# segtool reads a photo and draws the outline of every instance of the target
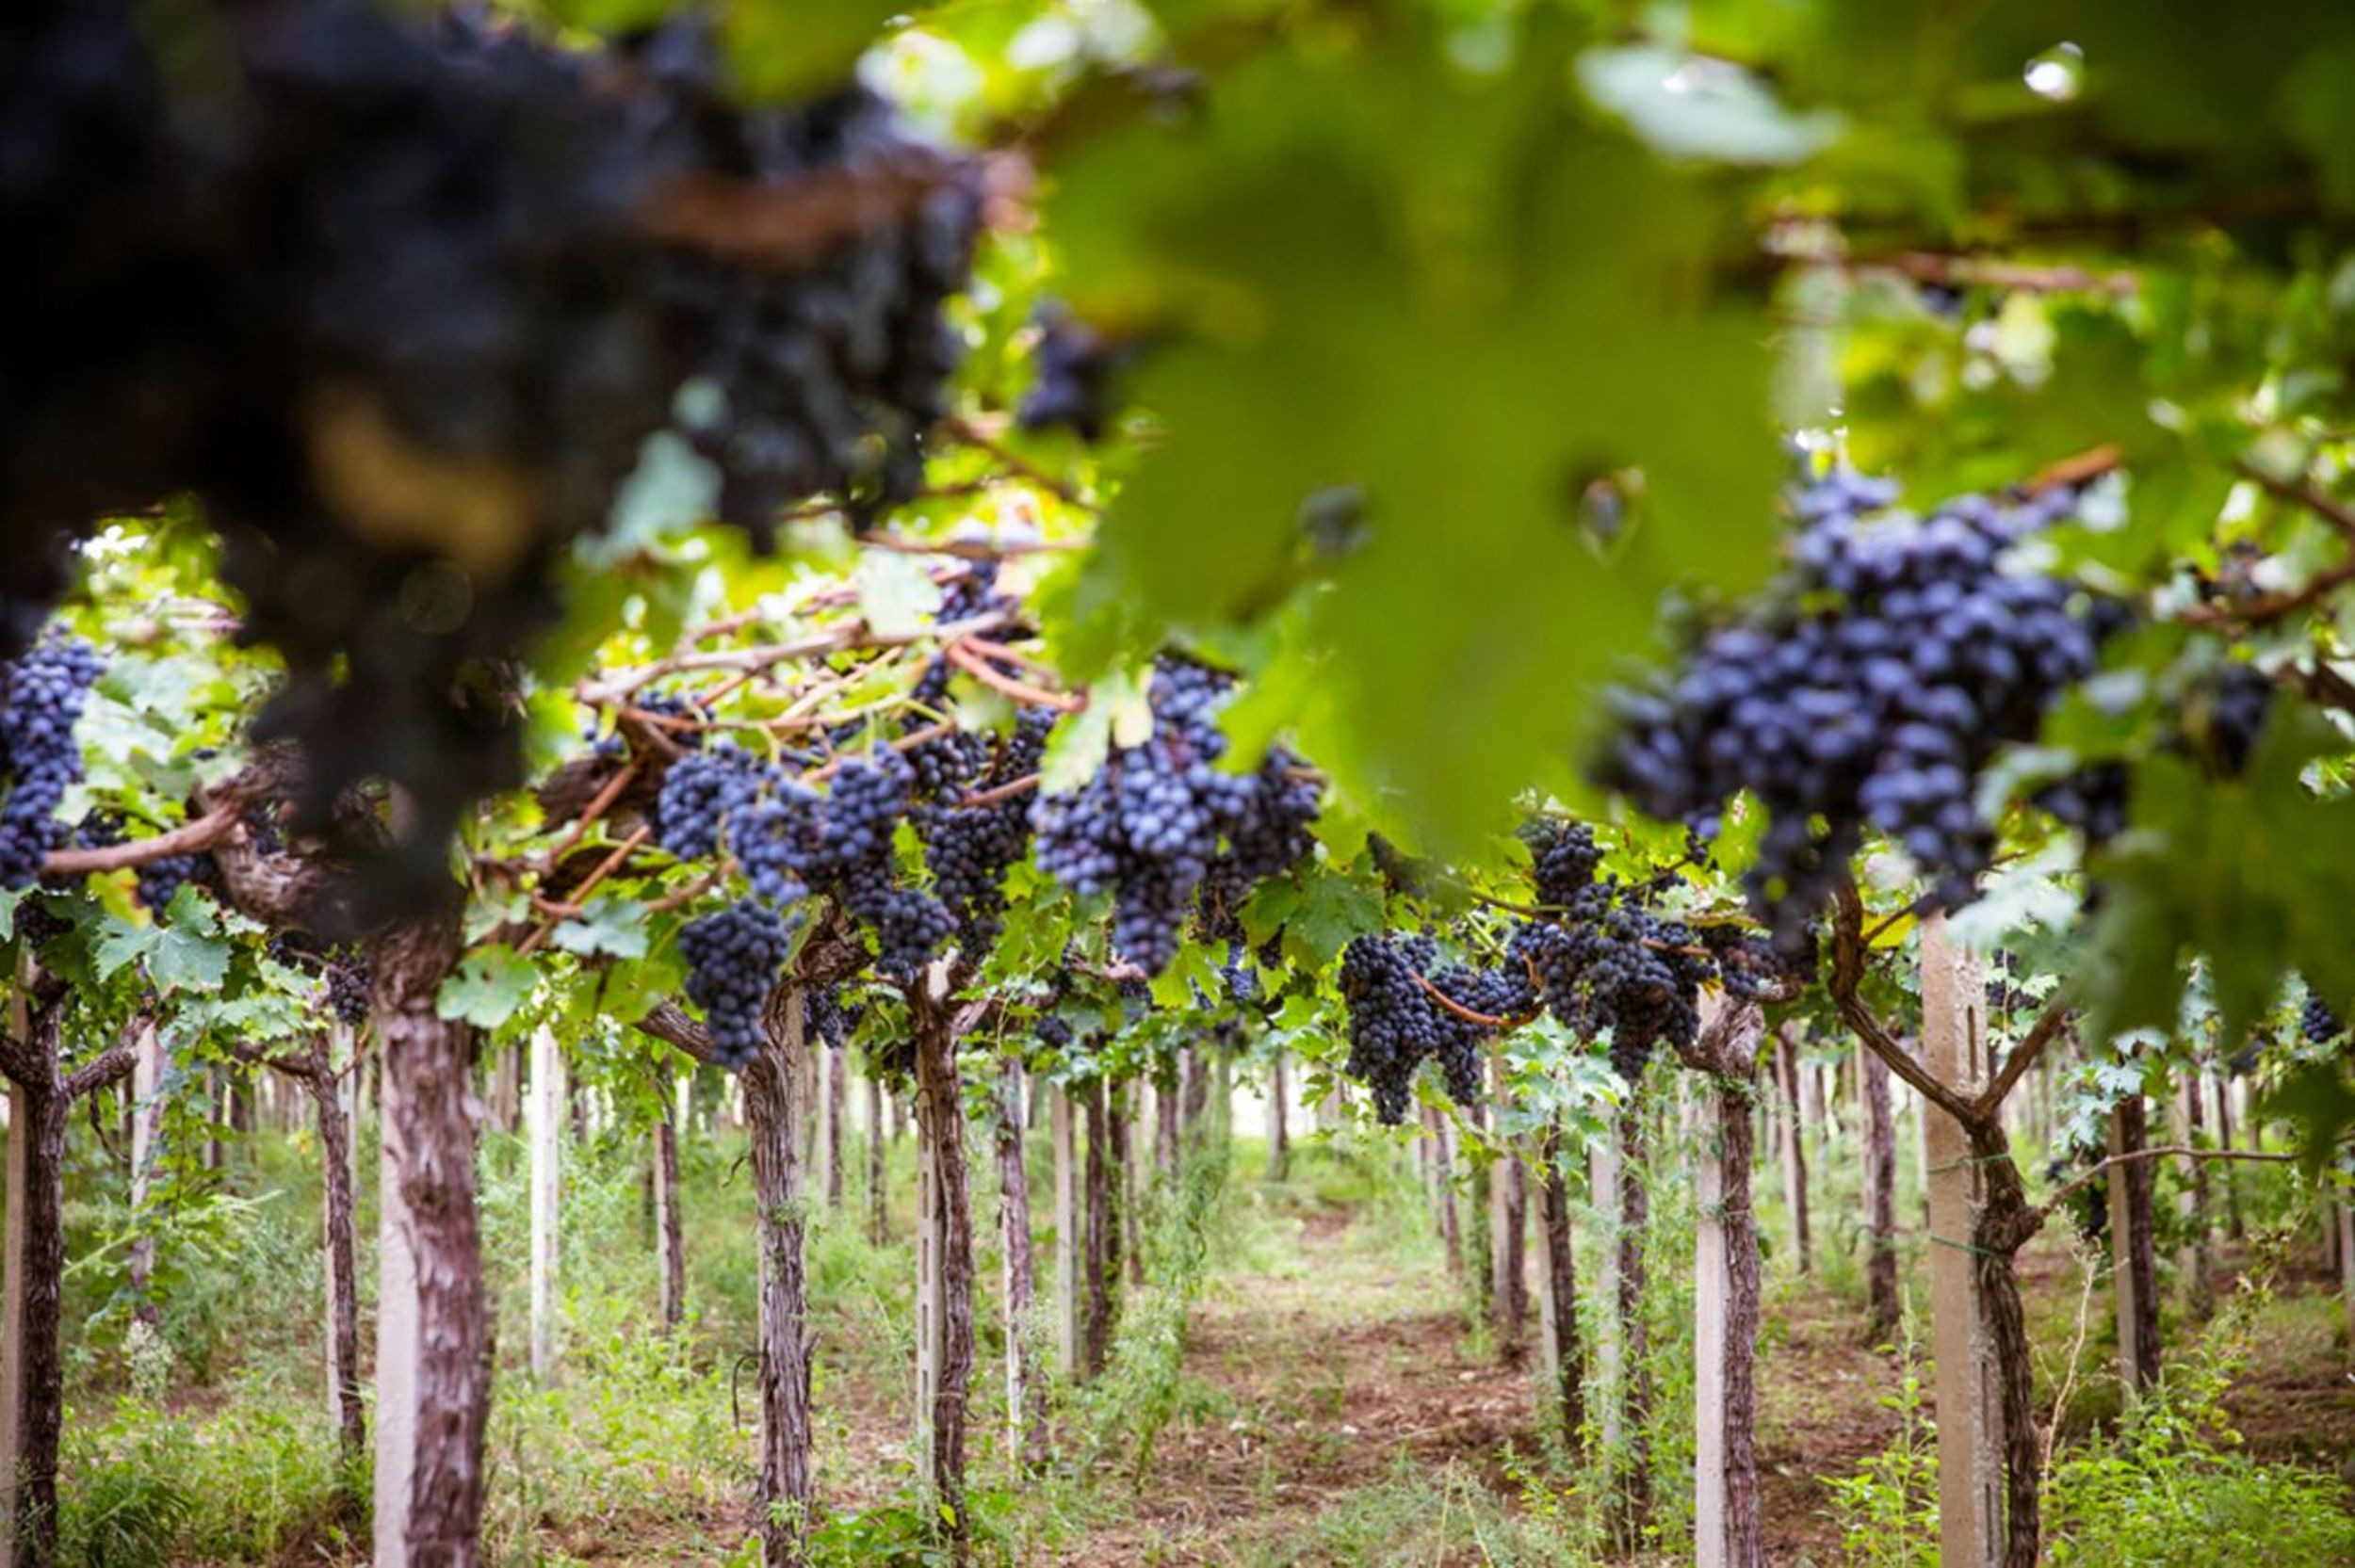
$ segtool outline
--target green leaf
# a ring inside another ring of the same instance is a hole
[[[136,924],[110,914],[91,948],[96,976],[102,980],[110,979],[127,967],[139,963],[154,949],[160,940],[160,929],[154,926]]]
[[[176,890],[163,924],[156,929],[156,941],[147,956],[147,973],[163,994],[216,991],[226,978],[234,945],[222,930],[210,899],[190,881]]]
[[[886,0],[734,0],[723,9],[723,35],[734,71],[738,95],[754,102],[787,98],[836,88],[885,22],[901,8]]]
[[[1061,720],[1050,734],[1040,765],[1040,792],[1048,795],[1067,794],[1079,788],[1100,770],[1110,752],[1113,736],[1113,713],[1112,706],[1092,702],[1088,707]]]
[[[604,954],[625,960],[643,959],[648,949],[645,913],[635,901],[599,894],[579,915],[560,923],[550,935],[554,945],[562,950],[585,956]]]
[[[1278,610],[1314,575],[1330,578],[1306,604],[1301,653],[1320,660],[1316,703],[1341,721],[1301,725],[1303,748],[1360,800],[1394,796],[1442,853],[1462,847],[1521,787],[1567,775],[1590,695],[1616,655],[1648,644],[1660,589],[1695,573],[1738,587],[1764,571],[1778,462],[1767,421],[1767,328],[1748,301],[1713,303],[1709,279],[1733,193],[1666,169],[1644,151],[1584,124],[1567,87],[1568,53],[1534,23],[1505,76],[1467,77],[1412,25],[1386,16],[1345,50],[1266,50],[1213,81],[1204,113],[1093,139],[1061,170],[1048,220],[1068,250],[1073,294],[1096,316],[1161,327],[1169,340],[1140,376],[1136,395],[1166,426],[1106,518],[1078,604],[1127,641],[1149,641],[1151,627],[1250,624]],[[1320,558],[1298,524],[1304,501],[1337,485],[1365,496],[1366,543],[1345,558]],[[1626,501],[1607,540],[1588,525],[1590,487],[1616,479]]]
[[[476,950],[444,981],[436,999],[437,1015],[447,1020],[463,1021],[489,1030],[506,1024],[530,1000],[540,982],[539,969],[531,961],[502,945]]]
[[[1324,968],[1333,962],[1353,937],[1381,929],[1384,923],[1384,895],[1378,879],[1362,874],[1362,865],[1354,874],[1322,866],[1307,877],[1299,905],[1287,921],[1287,946],[1305,955],[1315,968]]]
[[[941,606],[941,591],[921,558],[894,551],[871,550],[862,555],[853,575],[863,617],[871,630],[882,637],[896,638],[915,635],[930,622]]]

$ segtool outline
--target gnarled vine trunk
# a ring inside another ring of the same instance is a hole
[[[1043,1464],[1048,1451],[1044,1382],[1032,1353],[1035,1272],[1027,1166],[1025,1161],[1021,1064],[1011,1054],[1001,1061],[996,1150],[999,1167],[1006,1350],[1007,1412],[1010,1460],[1028,1469]]]
[[[682,1219],[679,1193],[680,1171],[676,1127],[667,1102],[660,1110],[654,1130],[655,1220],[658,1248],[659,1312],[665,1331],[675,1331],[682,1322],[684,1311],[685,1273]]]
[[[956,1030],[944,964],[936,964],[909,1000],[915,1040],[919,1159],[924,1166],[933,1230],[936,1323],[918,1329],[934,1336],[929,1408],[920,1414],[927,1453],[922,1468],[951,1540],[961,1543],[968,1528],[965,1507],[966,1432],[974,1342],[972,1307],[973,1258],[969,1180],[965,1148],[963,1103],[956,1067]]]
[[[741,1071],[759,1237],[759,1375],[761,1394],[761,1463],[757,1494],[764,1565],[786,1568],[804,1562],[814,1492],[812,1455],[809,1334],[801,1192],[804,1076],[798,1059],[803,1047],[804,994],[788,985],[772,993],[768,1006],[764,1047]]]
[[[398,1190],[387,1208],[389,1247],[406,1255],[385,1263],[379,1366],[396,1367],[393,1389],[380,1393],[375,1560],[380,1568],[470,1568],[479,1559],[483,1484],[483,1443],[492,1388],[493,1326],[482,1274],[474,1166],[476,1128],[471,1104],[472,1029],[437,1014],[436,995],[461,952],[460,924],[452,913],[427,917],[387,930],[372,946],[372,1014],[381,1044],[387,1173]]]
[[[50,1081],[15,1083],[8,1137],[8,1225],[5,1334],[5,1387],[0,1387],[0,1418],[9,1429],[0,1435],[0,1483],[11,1502],[7,1528],[13,1540],[13,1554],[0,1543],[0,1562],[14,1568],[44,1568],[56,1561],[58,1448],[61,1424],[60,1305],[65,1257],[62,1177],[69,1100],[52,1075]],[[46,1031],[37,1031],[32,1044],[55,1063],[54,1017]]]
[[[1084,1176],[1085,1204],[1084,1253],[1085,1301],[1080,1374],[1083,1381],[1091,1381],[1104,1370],[1114,1327],[1115,1303],[1120,1287],[1118,1219],[1113,1201],[1113,1170],[1110,1156],[1106,1085],[1100,1077],[1087,1084],[1082,1099],[1086,1140]]]
[[[356,1482],[366,1450],[365,1416],[360,1370],[358,1290],[351,1126],[339,1094],[340,1084],[333,1058],[323,1046],[314,1049],[305,1084],[317,1119],[324,1186],[324,1221],[329,1305],[329,1366],[332,1406],[337,1425],[341,1480]],[[356,1516],[358,1496],[355,1492],[346,1498]]]
[[[1651,1378],[1642,1305],[1646,1284],[1646,1244],[1649,1207],[1643,1181],[1648,1140],[1640,1089],[1620,1110],[1617,1128],[1618,1155],[1617,1313],[1619,1329],[1621,1431],[1624,1441],[1622,1491],[1633,1533],[1639,1533],[1650,1511],[1648,1436],[1651,1403]]]
[[[1863,1184],[1866,1217],[1867,1333],[1875,1344],[1893,1340],[1900,1323],[1895,1246],[1895,1157],[1889,1067],[1873,1051],[1860,1046],[1859,1088],[1863,1106]]]
[[[1566,1444],[1578,1445],[1584,1420],[1583,1394],[1584,1365],[1577,1326],[1575,1261],[1568,1186],[1561,1166],[1562,1151],[1559,1128],[1548,1127],[1541,1141],[1537,1167],[1539,1220],[1546,1271],[1545,1361],[1551,1382],[1542,1396],[1552,1408]]]

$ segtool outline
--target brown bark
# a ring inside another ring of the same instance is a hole
[[[1866,1229],[1867,1335],[1875,1343],[1890,1342],[1897,1334],[1900,1315],[1895,1244],[1895,1156],[1889,1067],[1868,1045],[1862,1052],[1859,1080],[1864,1124],[1863,1168]]]
[[[1275,1182],[1285,1181],[1289,1174],[1290,1148],[1288,1123],[1288,1076],[1285,1052],[1278,1048],[1273,1052],[1269,1079],[1269,1128],[1270,1138],[1268,1179]]]
[[[1650,1513],[1648,1436],[1652,1390],[1642,1301],[1646,1285],[1646,1234],[1648,1226],[1648,1197],[1643,1183],[1648,1140],[1639,1093],[1621,1107],[1617,1129],[1619,1146],[1619,1225],[1617,1240],[1618,1312],[1623,1382],[1621,1428],[1627,1447],[1623,1492],[1631,1522],[1639,1535]]]
[[[2233,1151],[2234,1143],[2230,1077],[2219,1073],[2214,1079],[2218,1147],[2221,1151]],[[2228,1237],[2234,1240],[2243,1239],[2246,1233],[2238,1192],[2238,1185],[2230,1161],[2218,1175],[2224,1189]]]
[[[219,1172],[223,1167],[223,1152],[220,1129],[224,1119],[226,1089],[222,1073],[219,1067],[209,1069],[207,1083],[209,1104],[203,1165],[206,1172]]]
[[[654,1127],[655,1217],[660,1269],[659,1309],[665,1331],[676,1331],[683,1318],[686,1282],[681,1207],[679,1190],[680,1172],[676,1129],[666,1099]]]
[[[9,1139],[24,1140],[21,1200],[24,1205],[23,1269],[17,1322],[20,1337],[18,1409],[0,1414],[16,1424],[17,1479],[13,1529],[22,1568],[46,1568],[57,1560],[57,1465],[62,1413],[60,1316],[65,1253],[62,1176],[70,1103],[51,1072],[48,1082],[22,1082]],[[46,1028],[48,1059],[55,1061],[55,1015]],[[37,1020],[34,1043],[39,1047],[42,1029]]]
[[[1100,1077],[1086,1085],[1082,1099],[1086,1141],[1084,1174],[1085,1237],[1083,1272],[1085,1284],[1080,1380],[1091,1381],[1103,1371],[1112,1342],[1120,1280],[1119,1221],[1112,1199],[1113,1170],[1110,1158],[1105,1083]]]
[[[847,1105],[848,1046],[824,1051],[824,1088],[833,1133],[828,1144],[824,1186],[825,1200],[829,1209],[838,1209],[842,1201],[844,1187],[843,1138]]]
[[[964,1491],[967,1408],[974,1347],[972,1291],[974,1270],[969,1182],[965,1151],[963,1107],[956,1065],[956,1031],[949,999],[927,989],[911,995],[918,1082],[917,1098],[922,1156],[932,1161],[939,1219],[941,1356],[931,1425],[933,1478],[950,1537],[961,1543],[967,1530]]]
[[[1180,1054],[1182,1140],[1187,1146],[1197,1144],[1207,1132],[1204,1123],[1209,1102],[1210,1075],[1206,1046],[1187,1046]]]
[[[1571,1213],[1567,1181],[1561,1167],[1562,1150],[1559,1129],[1548,1127],[1541,1143],[1538,1163],[1538,1210],[1550,1291],[1553,1304],[1552,1356],[1557,1377],[1551,1397],[1566,1444],[1577,1445],[1584,1424],[1583,1386],[1584,1367],[1576,1317],[1576,1285]]]
[[[1020,1063],[1011,1055],[1002,1061],[997,1144],[1008,1366],[1011,1387],[1008,1414],[1011,1457],[1017,1465],[1033,1469],[1045,1463],[1048,1448],[1044,1379],[1032,1354],[1031,1320],[1035,1298],[1035,1269],[1024,1136]]]
[[[2006,1502],[2005,1568],[2035,1568],[2040,1558],[2040,1455],[2033,1398],[2033,1366],[2015,1267],[2016,1252],[2037,1233],[2042,1217],[2028,1206],[2006,1133],[1995,1117],[1966,1124],[1982,1181],[1981,1205],[1974,1237],[1975,1267],[1985,1321],[1997,1371],[2005,1463]]]
[[[2137,1392],[2156,1385],[2160,1364],[2153,1247],[2152,1162],[2138,1158],[2117,1168],[2124,1188],[2126,1226],[2123,1235],[2113,1235],[2114,1267],[2129,1270],[2136,1310],[2130,1350]],[[2147,1111],[2142,1094],[2129,1094],[2117,1107],[2120,1153],[2134,1155],[2148,1145]]]
[[[356,1479],[362,1473],[367,1442],[360,1365],[360,1334],[351,1150],[352,1130],[340,1103],[336,1072],[323,1042],[314,1047],[304,1082],[317,1117],[324,1184],[326,1250],[333,1307],[331,1334],[341,1477]],[[346,1499],[356,1525],[360,1499],[356,1491]]]
[[[2203,1318],[2213,1310],[2214,1297],[2210,1246],[2212,1187],[2208,1160],[2190,1159],[2187,1174],[2191,1194],[2187,1218],[2193,1226],[2190,1297],[2194,1311]],[[2178,1091],[2182,1098],[2186,1135],[2184,1141],[2194,1148],[2206,1147],[2203,1077],[2196,1067],[2189,1068]],[[2227,1163],[2218,1177],[2230,1185],[2231,1168]]]
[[[1492,1325],[1500,1360],[1508,1366],[1521,1364],[1527,1342],[1528,1289],[1525,1257],[1527,1195],[1525,1168],[1517,1142],[1509,1143],[1491,1170],[1494,1196],[1491,1208]],[[1496,1101],[1495,1115],[1501,1119],[1507,1092],[1501,1045],[1490,1051],[1491,1090]]]
[[[1442,1112],[1432,1107],[1425,1107],[1425,1116],[1434,1146],[1433,1157],[1437,1178],[1438,1220],[1448,1271],[1452,1279],[1462,1280],[1465,1264],[1460,1206],[1456,1187],[1452,1135]]]
[[[1803,1072],[1795,1047],[1788,1035],[1778,1035],[1773,1068],[1782,1091],[1786,1115],[1784,1155],[1797,1269],[1802,1273],[1811,1272],[1811,1238],[1809,1202],[1805,1123],[1800,1079]]]
[[[372,1013],[393,1092],[387,1105],[398,1123],[401,1190],[408,1211],[408,1241],[415,1263],[419,1343],[416,1374],[415,1446],[405,1535],[411,1568],[469,1568],[478,1560],[483,1488],[482,1450],[492,1386],[494,1328],[483,1283],[474,1168],[475,1126],[470,1107],[472,1032],[465,1025],[437,1015],[436,994],[461,952],[459,921],[453,914],[423,918],[384,932],[372,948]]]
[[[1762,1320],[1762,1267],[1751,1187],[1755,1127],[1749,1079],[1720,1077],[1714,1083],[1720,1136],[1721,1221],[1728,1265],[1724,1376],[1724,1463],[1726,1562],[1732,1568],[1759,1568],[1764,1558],[1755,1430],[1757,1403],[1756,1350]]]
[[[761,1463],[757,1495],[764,1565],[774,1568],[803,1563],[814,1498],[810,1380],[813,1342],[809,1334],[802,1207],[801,1122],[803,994],[788,985],[771,994],[764,1048],[740,1071],[756,1205],[759,1250],[759,1372],[761,1394]]]

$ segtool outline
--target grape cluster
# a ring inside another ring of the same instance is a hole
[[[337,947],[327,955],[324,972],[330,1007],[339,1022],[355,1026],[365,1024],[370,1016],[370,994],[372,982],[372,964],[365,949],[355,945]]]
[[[1552,817],[1536,817],[1524,824],[1520,835],[1531,850],[1533,865],[1533,887],[1539,904],[1549,909],[1568,910],[1594,882],[1602,856],[1591,828],[1584,823],[1567,822]]]
[[[1205,912],[1213,920],[1232,919],[1260,882],[1288,873],[1312,851],[1314,841],[1309,830],[1321,814],[1322,785],[1301,758],[1281,746],[1272,749],[1253,775],[1235,819],[1227,825],[1226,844],[1210,866],[1199,898]]]
[[[1314,784],[1299,779],[1297,759],[1278,750],[1252,775],[1227,774],[1216,766],[1227,748],[1215,716],[1232,691],[1232,677],[1191,660],[1166,655],[1157,663],[1150,691],[1153,733],[1136,747],[1114,747],[1096,775],[1070,795],[1040,797],[1032,807],[1040,866],[1079,896],[1113,895],[1114,947],[1149,975],[1161,972],[1176,955],[1186,917],[1215,869],[1214,899],[1231,913],[1257,881],[1292,864],[1308,847],[1306,825],[1315,815]]]
[[[135,868],[135,892],[138,902],[152,913],[160,915],[168,910],[182,886],[192,884],[218,899],[223,892],[216,864],[207,853],[186,853],[161,857],[144,862]]]
[[[708,750],[686,755],[665,770],[656,805],[656,841],[668,852],[681,859],[708,859],[719,853],[724,826],[730,816],[752,809],[765,789],[777,787],[785,782],[780,771],[755,759],[735,743],[723,741]]]
[[[723,1067],[739,1068],[759,1052],[765,1041],[764,1009],[790,948],[793,930],[782,914],[755,899],[742,899],[687,924],[679,933],[680,951],[688,965],[687,994],[704,1011],[715,1058]]]
[[[936,895],[956,920],[962,945],[968,953],[977,953],[994,944],[1002,927],[1005,874],[1027,852],[1031,837],[1030,801],[1019,795],[980,805],[946,804],[926,808],[918,818]],[[1028,707],[999,749],[986,774],[976,781],[982,793],[1035,774],[1056,717],[1051,710]]]
[[[717,407],[687,420],[689,438],[723,473],[719,513],[766,545],[785,505],[821,492],[842,497],[858,526],[922,488],[922,437],[946,412],[946,387],[961,355],[943,308],[966,285],[981,224],[982,193],[977,168],[954,163],[906,135],[888,103],[856,83],[807,103],[742,113],[723,96],[724,67],[706,26],[684,21],[652,34],[632,52],[649,88],[644,110],[667,154],[690,166],[761,182],[811,181],[848,170],[929,175],[909,202],[871,199],[855,244],[788,270],[750,273],[731,261],[676,251],[668,255],[658,288],[671,324],[697,347],[691,371],[724,393]]]
[[[1114,411],[1114,383],[1134,355],[1133,345],[1110,335],[1073,315],[1066,307],[1052,302],[1041,308],[1036,318],[1037,339],[1032,351],[1035,380],[1020,402],[1016,422],[1029,431],[1065,427],[1090,445],[1100,441],[1110,427]]]
[[[969,787],[990,763],[989,737],[964,730],[954,730],[907,748],[902,752],[914,769],[918,795],[928,801],[953,800]],[[993,613],[1010,613],[1019,602],[997,589],[999,562],[987,560],[974,562],[966,573],[946,586],[935,620],[940,625],[953,625]],[[949,690],[953,668],[945,655],[935,655],[910,690],[912,711],[902,727],[903,736],[938,722],[950,715]]]
[[[556,610],[552,571],[568,538],[602,526],[648,439],[673,423],[719,469],[723,514],[764,533],[783,503],[830,492],[861,522],[919,486],[923,430],[939,415],[955,348],[941,305],[965,280],[981,205],[974,167],[903,136],[882,101],[853,86],[807,103],[741,111],[723,101],[707,24],[683,18],[606,52],[556,46],[472,11],[430,24],[349,0],[267,0],[206,9],[197,49],[135,0],[25,0],[0,18],[0,337],[10,348],[0,401],[0,654],[24,645],[34,609],[57,591],[64,541],[109,511],[188,493],[219,527],[250,632],[284,655],[288,677],[258,732],[301,741],[314,783],[296,828],[317,828],[352,784],[397,784],[412,806],[394,858],[376,869],[380,902],[415,902],[447,887],[447,846],[469,801],[520,775],[513,662]],[[733,242],[783,226],[800,240],[789,253],[755,253]],[[798,199],[820,210],[811,224],[771,222],[774,202]]]
[[[89,692],[103,668],[94,651],[79,639],[50,636],[10,660],[4,669],[5,701],[0,706],[0,775],[4,775],[6,796],[0,799],[0,886],[20,890],[36,882],[46,855],[62,842],[67,832],[55,816],[66,789],[83,777],[82,757],[74,734]]]
[[[840,757],[830,787],[824,793],[732,744],[723,743],[675,763],[664,778],[656,811],[659,841],[675,855],[703,859],[724,850],[735,858],[756,899],[774,910],[788,909],[814,894],[829,896],[873,935],[885,973],[903,979],[923,967],[956,930],[956,918],[936,897],[901,881],[894,840],[899,823],[910,816],[914,769],[894,751]]]
[[[2318,995],[2310,992],[2301,1010],[2300,1028],[2305,1038],[2313,1044],[2326,1044],[2340,1038],[2344,1032],[2344,1026],[2332,1009]]]
[[[1477,1102],[1482,1091],[1481,1044],[1499,1026],[1478,1023],[1442,1005],[1434,990],[1465,1011],[1501,1020],[1516,1016],[1528,1003],[1528,986],[1508,968],[1489,972],[1466,963],[1441,963],[1437,944],[1428,936],[1366,936],[1356,937],[1343,953],[1339,984],[1348,1010],[1350,1051],[1342,1071],[1369,1085],[1379,1122],[1398,1125],[1411,1103],[1413,1075],[1427,1058],[1438,1060],[1451,1095],[1464,1105]]]
[[[1793,982],[1812,978],[1821,960],[1815,927],[1806,927],[1797,942],[1782,946],[1756,933],[1719,924],[1701,928],[1699,937],[1716,969],[1716,977],[1728,994],[1742,1000],[1765,1001],[1781,997]]]
[[[1954,501],[1924,519],[1892,511],[1894,485],[1838,471],[1797,493],[1794,568],[1782,590],[1759,615],[1705,634],[1670,685],[1620,698],[1620,728],[1600,770],[1645,811],[1712,835],[1730,800],[1747,790],[1769,813],[1747,891],[1779,939],[1792,939],[1830,896],[1871,826],[1905,847],[1949,907],[1967,901],[1991,857],[1995,832],[1973,804],[1978,776],[2003,744],[2032,740],[2054,696],[2094,670],[2099,632],[2064,580],[2005,569],[2009,547],[2070,512],[2074,496],[2060,489],[2008,505],[1982,496]]]
[[[864,1015],[864,1009],[861,1005],[846,1000],[840,985],[828,983],[810,986],[804,993],[804,1023],[807,1036],[838,1049],[845,1047]]]

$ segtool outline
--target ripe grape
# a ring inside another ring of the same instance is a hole
[[[49,637],[9,661],[1,674],[0,707],[0,774],[4,774],[6,794],[0,800],[0,886],[20,890],[37,881],[43,860],[66,836],[55,815],[67,788],[83,778],[83,765],[75,732],[89,689],[102,671],[95,652],[80,639]]]
[[[11,355],[0,399],[0,654],[24,645],[28,614],[58,590],[63,540],[115,509],[188,493],[218,529],[249,631],[284,655],[288,676],[255,730],[302,744],[310,784],[292,828],[320,829],[354,784],[397,784],[406,825],[372,884],[381,913],[447,892],[447,848],[471,801],[521,777],[514,662],[553,619],[555,573],[570,539],[604,527],[650,439],[672,428],[717,469],[721,515],[764,541],[787,504],[831,493],[860,525],[921,485],[924,432],[940,415],[958,345],[942,307],[965,284],[981,212],[978,167],[908,136],[885,102],[853,82],[802,103],[735,105],[708,21],[686,16],[598,51],[464,10],[431,24],[345,0],[281,0],[208,9],[197,50],[130,0],[37,0],[0,12],[0,335]],[[857,221],[782,257],[715,245],[707,204],[815,186],[855,206]]]
[[[1894,486],[1838,471],[1796,493],[1794,565],[1781,592],[1747,619],[1706,633],[1671,684],[1620,699],[1620,728],[1601,772],[1646,812],[1712,835],[1730,802],[1746,790],[1769,815],[1746,888],[1778,939],[1795,941],[1808,916],[1827,901],[1871,826],[1906,849],[1949,908],[1967,901],[1992,857],[1995,832],[1974,804],[1978,777],[2003,744],[2032,740],[2054,696],[2093,671],[2099,630],[2067,581],[2006,567],[2009,547],[2067,514],[2073,498],[2059,489],[2014,504],[1966,496],[1922,519],[1891,511]]]
[[[926,808],[919,816],[927,861],[938,897],[955,918],[962,946],[974,955],[993,944],[1002,926],[1005,872],[1027,852],[1031,837],[1030,801],[1019,795],[981,805],[948,804]],[[1035,774],[1056,716],[1050,709],[1027,708],[985,773],[974,782],[982,793]]]
[[[2310,993],[2301,1010],[2300,1028],[2306,1039],[2314,1044],[2327,1044],[2344,1034],[2344,1026],[2332,1009],[2319,995]]]
[[[688,965],[687,994],[704,1010],[714,1056],[722,1066],[737,1069],[752,1059],[765,1043],[764,1009],[790,948],[792,929],[781,913],[757,900],[744,898],[689,923],[679,931],[680,951]]]
[[[1175,958],[1187,914],[1223,859],[1213,900],[1230,914],[1259,880],[1291,865],[1308,847],[1305,824],[1314,816],[1313,784],[1293,777],[1298,761],[1279,750],[1250,776],[1226,773],[1216,766],[1227,747],[1215,715],[1232,692],[1232,678],[1192,660],[1168,655],[1157,662],[1149,697],[1155,725],[1141,745],[1113,748],[1099,771],[1071,795],[1041,797],[1032,807],[1040,866],[1080,897],[1110,893],[1113,900],[1113,946],[1121,957],[1156,975]]]

